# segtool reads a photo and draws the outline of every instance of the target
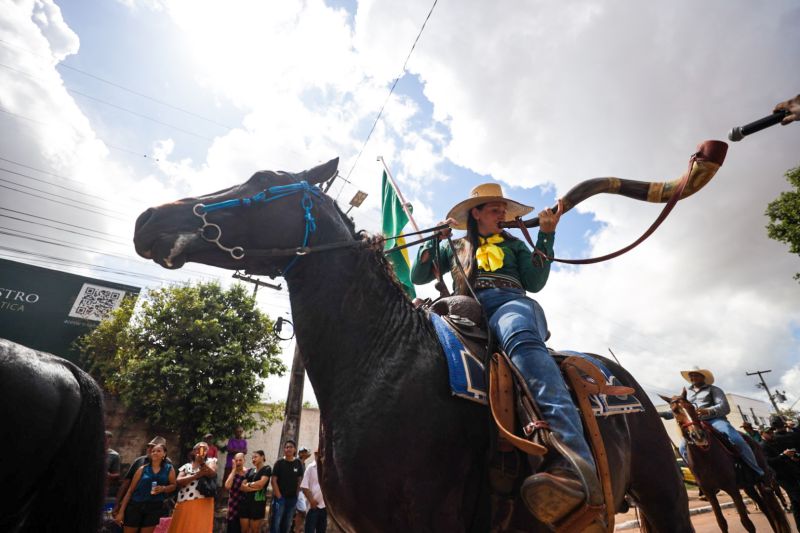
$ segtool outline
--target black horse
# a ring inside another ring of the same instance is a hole
[[[187,261],[269,275],[283,275],[288,283],[298,345],[319,404],[322,424],[322,485],[331,514],[346,530],[361,532],[446,532],[489,531],[490,499],[487,490],[487,462],[492,434],[488,409],[450,396],[447,367],[436,334],[425,313],[414,307],[388,269],[380,241],[360,234],[329,197],[300,183],[320,184],[333,177],[339,159],[298,174],[262,171],[241,185],[206,196],[185,199],[147,210],[137,219],[134,241],[137,253],[167,268],[179,268]],[[621,381],[635,387],[646,412],[603,419],[599,423],[609,456],[615,505],[622,509],[626,494],[639,505],[647,531],[675,533],[693,531],[689,518],[687,498],[663,424],[643,390],[626,370],[609,360],[603,361]],[[694,192],[714,174],[721,160],[703,166],[686,189]],[[614,192],[647,199],[647,187],[629,193],[623,179],[609,182]],[[517,530],[546,531],[529,516]],[[596,183],[579,191],[584,197],[600,192]],[[569,208],[581,200],[569,195]],[[657,184],[667,192],[670,184]],[[253,201],[236,202],[237,197]]]
[[[0,500],[0,531],[18,533],[92,533],[97,531],[100,523],[106,471],[105,460],[103,402],[101,390],[91,377],[70,362],[50,354],[36,351],[0,338],[0,404],[3,408],[0,466],[0,483],[4,495]]]

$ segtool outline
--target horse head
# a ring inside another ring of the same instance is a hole
[[[137,218],[134,235],[135,249],[139,255],[170,269],[178,269],[188,261],[201,263],[228,269],[242,269],[255,274],[283,275],[294,262],[310,245],[337,241],[351,241],[355,240],[353,224],[343,215],[331,198],[324,194],[318,186],[334,177],[338,164],[338,158],[301,173],[258,171],[245,183],[207,195],[183,199],[146,210]]]
[[[661,398],[668,403],[673,414],[676,422],[679,426],[682,434],[687,443],[703,449],[708,448],[710,444],[709,435],[693,404],[688,401],[685,387],[681,394],[671,397],[660,395]]]

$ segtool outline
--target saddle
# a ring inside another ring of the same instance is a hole
[[[755,484],[760,481],[758,474],[745,462],[739,450],[728,437],[728,436],[714,428],[711,424],[703,422],[703,426],[722,446],[725,451],[733,457],[737,484],[741,489]],[[742,436],[748,444],[751,439],[747,434]]]
[[[596,464],[596,471],[566,445],[550,430],[524,380],[506,355],[493,343],[489,346],[490,335],[483,326],[482,307],[472,297],[457,295],[439,299],[425,306],[449,324],[467,349],[480,358],[489,369],[489,405],[498,433],[495,456],[490,467],[490,479],[493,491],[494,529],[502,531],[508,527],[514,513],[512,495],[520,477],[520,466],[515,460],[517,449],[525,454],[533,471],[537,470],[552,450],[572,464],[584,487],[587,498],[583,505],[555,526],[555,531],[562,533],[586,531],[592,526],[592,531],[613,531],[615,510],[608,460],[590,399],[594,395],[626,396],[636,392],[632,388],[607,384],[606,377],[597,366],[582,357],[550,351],[562,370],[562,374],[576,401]]]

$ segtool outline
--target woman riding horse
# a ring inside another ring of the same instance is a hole
[[[467,229],[467,235],[454,244],[468,281],[474,288],[500,346],[525,378],[528,387],[551,429],[593,469],[594,460],[583,434],[583,427],[575,405],[565,385],[559,368],[545,346],[547,326],[543,310],[537,302],[526,295],[526,291],[537,292],[545,286],[549,275],[555,232],[563,207],[560,200],[556,213],[548,207],[539,214],[540,229],[534,253],[523,242],[501,229],[500,224],[530,213],[532,208],[504,197],[501,187],[493,182],[474,187],[470,198],[459,203],[450,210],[446,223],[455,229]],[[541,522],[556,524],[586,499],[584,488],[572,465],[554,452],[545,465],[546,471],[529,476],[522,484],[521,495],[528,508]],[[434,278],[433,241],[428,241],[420,249],[412,273],[412,281],[416,284],[425,284]],[[466,286],[453,258],[453,251],[448,243],[438,244],[438,270],[452,270],[457,293],[466,294]],[[449,236],[449,229],[439,237]]]

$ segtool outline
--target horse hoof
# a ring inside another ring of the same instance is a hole
[[[585,501],[586,497],[581,483],[577,480],[548,473],[539,473],[526,478],[521,488],[521,496],[529,511],[540,521],[546,524],[554,524],[560,521]]]

